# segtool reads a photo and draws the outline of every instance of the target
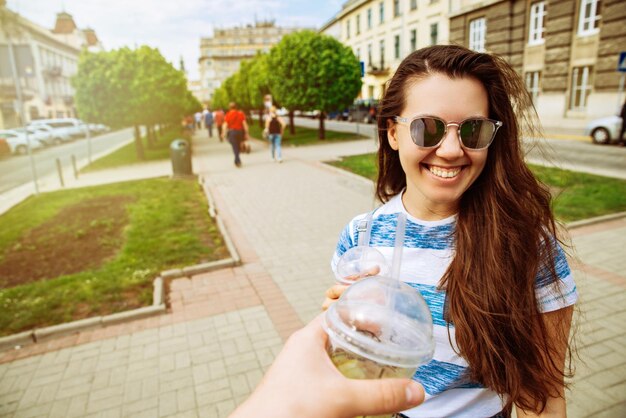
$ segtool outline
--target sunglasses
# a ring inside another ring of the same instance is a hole
[[[414,143],[421,148],[434,148],[439,146],[447,133],[449,126],[456,126],[461,143],[464,148],[475,150],[479,150],[486,149],[492,142],[498,129],[504,124],[502,122],[485,118],[471,118],[458,122],[451,122],[447,123],[443,120],[439,118],[430,116],[420,116],[410,119],[398,116],[394,118],[398,124],[402,124],[409,127],[410,135]]]

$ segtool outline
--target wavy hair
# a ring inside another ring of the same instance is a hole
[[[417,50],[404,59],[391,80],[380,105],[378,121],[379,138],[377,196],[383,203],[406,188],[406,177],[401,167],[399,156],[388,144],[387,128],[395,116],[401,114],[406,102],[405,93],[411,83],[435,74],[442,74],[454,79],[468,77],[478,80],[486,89],[489,101],[489,117],[504,122],[489,149],[484,169],[476,180],[461,197],[454,236],[455,255],[440,284],[446,291],[446,320],[454,325],[459,354],[469,362],[471,379],[509,398],[504,410],[510,411],[513,404],[530,411],[543,411],[550,396],[561,396],[560,388],[572,372],[553,360],[557,343],[550,338],[540,312],[535,294],[535,281],[538,274],[546,275],[553,284],[557,279],[553,246],[557,237],[555,221],[550,207],[551,197],[547,187],[538,182],[524,162],[520,141],[523,125],[525,134],[537,132],[536,114],[530,97],[520,77],[506,61],[498,56],[475,52],[460,46],[440,45]],[[568,354],[571,361],[571,351],[568,346]]]

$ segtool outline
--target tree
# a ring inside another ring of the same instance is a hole
[[[320,110],[319,139],[325,139],[324,120],[327,112],[343,109],[351,105],[361,88],[360,65],[352,50],[332,37],[309,31],[302,31],[285,36],[270,52],[268,60],[270,88],[273,94],[290,112],[290,123],[293,124],[293,111],[297,109],[307,111]]]
[[[269,77],[268,54],[258,53],[250,64],[249,72],[247,80],[247,87],[251,105],[252,108],[259,109],[259,121],[261,128],[263,124],[264,98],[266,94],[271,94]]]

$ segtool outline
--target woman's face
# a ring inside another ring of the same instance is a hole
[[[469,150],[462,147],[456,126],[449,126],[441,144],[435,149],[421,149],[410,138],[409,127],[403,124],[389,123],[388,138],[391,148],[399,152],[400,161],[406,176],[407,187],[403,199],[404,206],[412,215],[424,220],[442,219],[457,212],[460,199],[463,194],[479,176],[485,166],[488,150]],[[436,116],[448,123],[453,122],[457,123],[472,117],[488,117],[489,104],[486,90],[480,82],[473,78],[460,78],[452,79],[442,74],[434,74],[422,79],[408,83],[406,87],[406,105],[399,116],[410,119],[416,116]]]

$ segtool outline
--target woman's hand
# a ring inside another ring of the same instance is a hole
[[[337,284],[326,290],[325,295],[325,299],[322,305],[322,310],[327,310],[332,303],[336,302],[345,290],[347,289],[348,285]]]

